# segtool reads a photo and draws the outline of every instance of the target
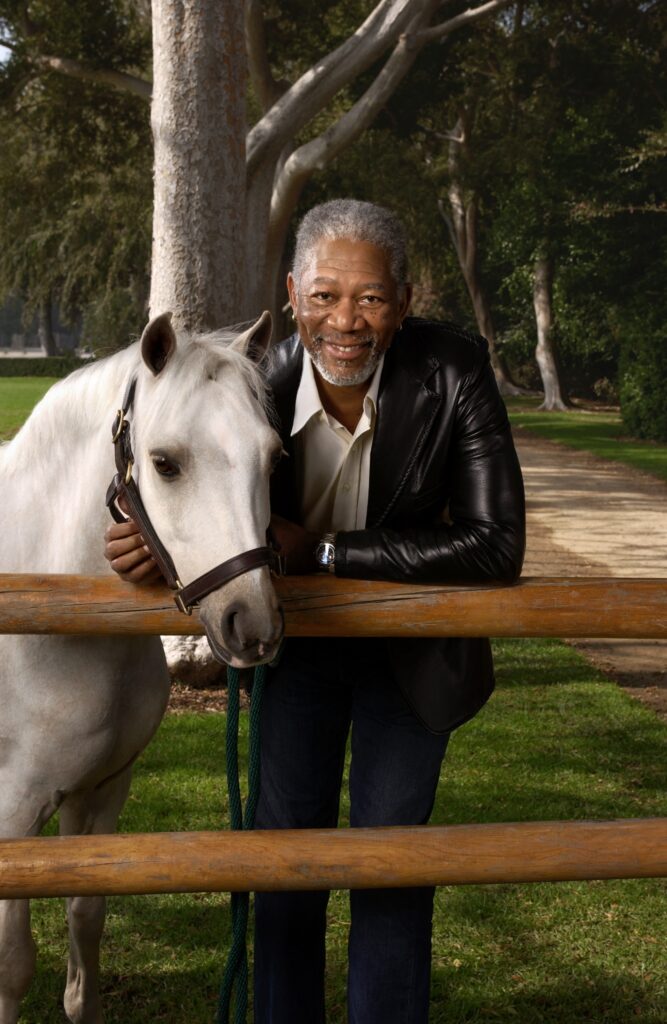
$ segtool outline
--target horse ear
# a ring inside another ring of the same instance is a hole
[[[141,339],[141,354],[145,363],[155,377],[163,370],[176,348],[176,337],[170,322],[172,317],[172,312],[167,312],[151,320],[144,330]]]
[[[259,363],[267,351],[272,335],[272,317],[269,311],[265,310],[253,325],[234,340],[233,347],[240,351],[254,362]]]

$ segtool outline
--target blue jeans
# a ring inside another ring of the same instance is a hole
[[[261,739],[261,791],[256,820],[256,828],[307,828],[336,827],[347,736],[352,725],[350,787],[352,827],[425,824],[430,816],[448,736],[431,734],[415,717],[390,674],[383,641],[372,639],[293,639],[288,641],[279,666],[269,674],[263,701]],[[352,891],[349,948],[348,1001],[349,1024],[426,1024],[428,1018],[433,888]],[[327,892],[256,893],[255,900],[255,1024],[321,1024],[325,1021],[324,983]]]

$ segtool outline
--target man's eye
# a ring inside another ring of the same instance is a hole
[[[362,302],[367,305],[378,305],[382,301],[379,296],[371,295],[366,295],[361,298]]]
[[[321,292],[313,293],[313,298],[323,301],[329,301],[332,297],[331,293],[323,291]]]
[[[180,469],[178,465],[166,457],[164,456],[154,456],[152,460],[154,467],[159,475],[165,478],[171,479],[179,475]]]

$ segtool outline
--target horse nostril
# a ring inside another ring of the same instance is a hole
[[[240,601],[235,601],[228,606],[222,620],[222,634],[225,645],[229,650],[236,651],[242,650],[245,645],[246,640],[245,631],[243,625],[244,613],[248,611],[246,605]]]

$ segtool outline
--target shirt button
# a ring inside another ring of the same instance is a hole
[[[347,493],[351,491],[351,486],[349,483],[345,483],[342,488],[345,493]]]

